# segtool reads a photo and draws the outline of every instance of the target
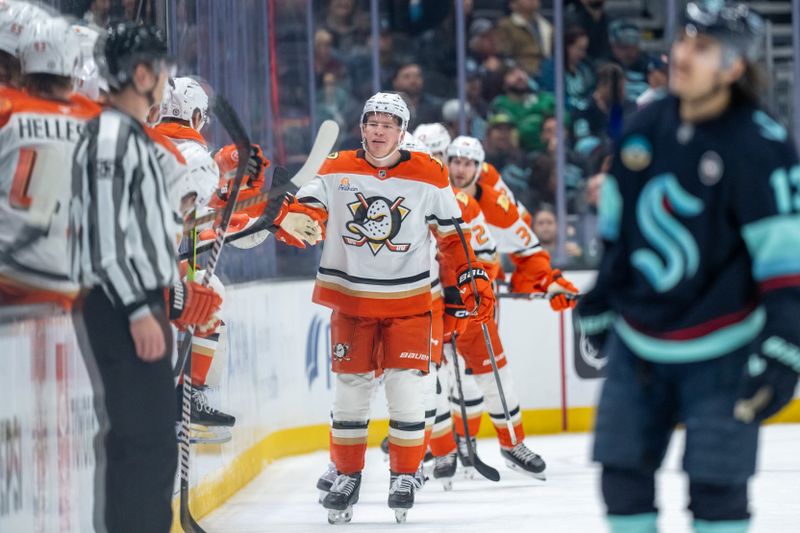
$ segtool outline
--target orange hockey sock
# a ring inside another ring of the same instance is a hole
[[[368,422],[350,421],[341,421],[333,420],[330,435],[330,456],[340,474],[350,474],[361,472],[364,467],[367,444]]]

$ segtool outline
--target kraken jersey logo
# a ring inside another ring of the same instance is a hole
[[[357,201],[347,204],[353,216],[353,220],[346,224],[346,229],[359,237],[343,236],[344,242],[349,245],[359,247],[368,245],[375,256],[384,246],[393,252],[406,252],[411,244],[400,244],[392,242],[399,232],[403,221],[411,210],[402,205],[403,197],[399,197],[392,201],[386,198],[378,196],[366,198],[360,192],[356,194]]]
[[[681,281],[694,275],[699,267],[699,253],[697,243],[693,236],[675,216],[690,217],[699,215],[704,209],[703,201],[683,190],[674,174],[661,174],[653,179],[645,186],[637,203],[637,221],[643,236],[658,253],[646,248],[640,248],[631,254],[631,263],[640,270],[656,291],[663,293],[673,288]]]

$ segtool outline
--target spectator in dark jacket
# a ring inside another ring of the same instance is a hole
[[[610,60],[611,53],[608,35],[608,18],[603,9],[605,0],[580,0],[568,7],[565,18],[566,27],[575,24],[583,27],[589,38],[588,54],[590,59],[594,61]]]
[[[624,70],[626,81],[626,99],[635,102],[640,95],[648,88],[647,77],[649,58],[641,49],[641,40],[639,28],[629,21],[621,20],[616,20],[609,25],[609,36],[613,60]]]
[[[392,86],[395,91],[403,93],[410,108],[411,118],[408,128],[412,130],[420,123],[441,122],[441,110],[443,102],[439,99],[424,93],[424,79],[421,67],[416,62],[403,63],[398,67],[392,79]]]
[[[572,111],[587,109],[594,88],[595,78],[594,70],[591,64],[587,59],[589,40],[585,30],[580,26],[575,25],[566,28],[564,35],[565,65],[564,64],[566,103],[567,109]],[[539,81],[542,88],[551,92],[555,92],[555,62],[552,58],[547,60],[542,64],[541,75]]]

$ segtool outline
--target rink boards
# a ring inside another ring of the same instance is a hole
[[[231,443],[195,449],[192,465],[192,511],[198,519],[211,511],[251,480],[273,459],[327,448],[329,411],[332,392],[329,340],[329,311],[310,302],[313,284],[309,280],[229,287],[224,308],[228,325],[228,364],[218,391],[210,393],[211,402],[238,417]],[[92,388],[68,316],[50,315],[43,318],[12,321],[0,324],[2,342],[0,384],[4,401],[0,402],[0,531],[91,531],[94,469],[92,442],[98,425],[93,410]],[[527,434],[589,430],[605,362],[588,353],[573,329],[571,313],[556,314],[542,301],[502,300],[500,307],[500,332],[521,400]],[[369,444],[376,445],[388,432],[384,396],[379,392],[373,409]],[[780,418],[800,422],[800,402],[796,402]],[[592,273],[568,274],[583,289],[592,281]],[[491,424],[484,419],[482,433],[492,434]]]

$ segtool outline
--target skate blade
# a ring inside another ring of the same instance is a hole
[[[328,492],[329,491],[319,490],[318,503],[322,504],[325,497],[327,496]]]
[[[470,466],[462,466],[461,470],[463,474],[463,478],[467,480],[474,480],[475,478],[475,471],[474,467]]]
[[[220,428],[209,428],[205,430],[199,430],[193,427],[190,431],[190,435],[189,440],[191,444],[221,444],[229,442],[232,438],[232,434],[229,430]]]
[[[405,523],[407,518],[408,509],[394,509],[396,522],[399,523]]]
[[[343,510],[338,510],[328,509],[328,522],[333,525],[340,524],[349,523],[352,519],[352,505]]]
[[[453,478],[441,478],[438,480],[442,483],[443,490],[447,492],[452,491],[453,485]]]
[[[537,473],[528,471],[520,467],[514,463],[510,461],[506,461],[506,464],[509,469],[516,471],[529,477],[542,481],[546,481],[546,475],[544,471]]]

